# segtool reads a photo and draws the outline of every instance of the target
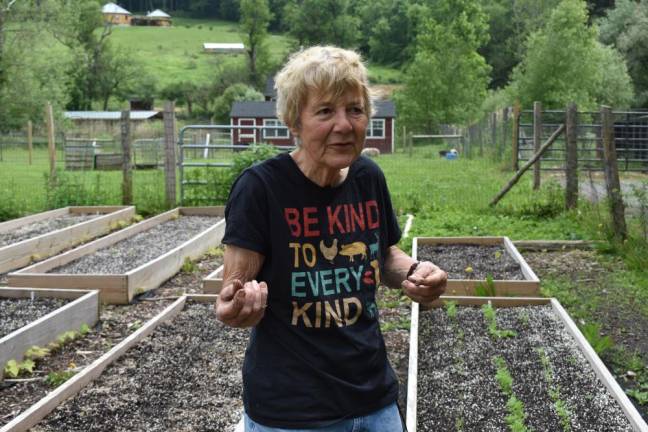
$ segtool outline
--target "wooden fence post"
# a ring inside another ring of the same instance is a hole
[[[176,156],[175,147],[176,143],[175,118],[175,103],[172,101],[165,102],[163,117],[164,125],[165,155],[165,188],[166,204],[168,208],[172,208],[176,206]]]
[[[518,181],[524,172],[530,168],[554,142],[559,135],[563,133],[565,129],[565,124],[559,126],[559,127],[530,159],[523,166],[496,196],[489,204],[491,206],[495,206],[503,197]]]
[[[413,139],[411,131],[408,136],[409,155],[409,157],[412,157],[413,151]]]
[[[28,156],[28,162],[30,166],[32,165],[33,149],[33,128],[31,120],[29,120],[27,124],[27,134]]]
[[[578,168],[577,137],[578,133],[577,128],[578,122],[577,115],[577,107],[575,103],[571,103],[567,108],[565,121],[566,131],[565,141],[566,145],[566,191],[565,204],[567,209],[573,209],[577,207],[578,193]]]
[[[46,110],[46,118],[48,137],[49,166],[50,170],[50,180],[53,181],[56,177],[56,156],[55,137],[54,124],[53,113],[53,109],[51,103],[47,101]]]
[[[521,107],[519,101],[516,101],[513,108],[512,140],[512,167],[514,171],[518,171],[519,167],[519,125],[520,121]]]
[[[608,196],[610,204],[610,211],[613,224],[614,233],[617,240],[625,240],[627,236],[627,230],[624,213],[624,207],[618,171],[616,149],[614,138],[614,124],[612,112],[609,107],[603,106],[601,109],[601,132],[604,156],[604,169]]]
[[[491,112],[491,151],[493,152],[493,156],[492,157],[497,154],[497,147],[498,149],[497,140],[497,112],[493,112],[492,114]]]
[[[542,132],[542,106],[541,102],[535,101],[533,107],[534,111],[533,118],[533,133],[534,153],[537,153],[541,146]],[[533,190],[539,190],[541,183],[541,159],[540,157],[534,165],[533,175],[534,173],[533,182]]]
[[[479,157],[482,158],[484,153],[483,148],[483,136],[482,131],[483,121],[481,121],[476,124],[477,129],[477,133],[479,144]]]
[[[131,155],[130,117],[130,110],[124,110],[121,114],[121,130],[122,160],[122,171],[123,175],[122,186],[122,203],[125,205],[132,205],[133,199],[133,187]]]
[[[498,203],[518,181],[524,172],[530,168],[554,142],[558,136],[565,131],[565,125],[560,125],[549,138],[540,148],[522,167],[495,197],[489,204],[492,207]]]
[[[502,125],[501,129],[502,129],[501,139],[498,145],[498,155],[500,161],[504,159],[505,150],[506,146],[507,138],[509,135],[508,127],[509,123],[510,107],[504,107],[502,115]]]

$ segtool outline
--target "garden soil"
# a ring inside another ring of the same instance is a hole
[[[37,367],[32,377],[25,377],[26,381],[14,382],[7,380],[0,386],[0,427],[7,423],[14,417],[46,395],[52,388],[45,383],[45,378],[49,373],[70,370],[80,370],[91,363],[139,328],[150,319],[158,314],[179,296],[185,293],[202,293],[202,279],[212,272],[222,264],[222,257],[204,257],[196,263],[196,271],[190,273],[180,272],[157,289],[149,291],[135,298],[134,303],[127,305],[102,305],[100,320],[88,335],[64,346],[61,350],[37,363]]]
[[[127,306],[104,306],[100,323],[90,335],[67,346],[63,350],[39,365],[35,376],[38,381],[15,384],[7,383],[0,390],[0,427],[46,394],[51,389],[41,381],[48,372],[64,370],[70,366],[80,368],[90,363],[170,304],[171,300],[159,299],[169,296],[174,297],[186,292],[195,293],[201,291],[202,278],[220,266],[220,258],[207,258],[197,262],[197,271],[193,273],[180,273],[165,283],[161,288],[145,293],[138,302]],[[576,296],[587,296],[598,293],[602,298],[612,298],[622,294],[614,284],[609,284],[610,270],[597,260],[595,252],[575,250],[554,252],[523,252],[525,259],[540,278],[566,276],[578,282]],[[378,302],[381,307],[381,320],[389,359],[400,381],[400,406],[404,416],[409,346],[409,335],[410,303],[408,299],[400,297],[399,291],[380,288],[378,294]],[[637,306],[616,301],[605,301],[600,309],[594,312],[603,326],[603,331],[612,336],[616,343],[628,348],[631,352],[637,350],[648,361],[648,319],[642,314]],[[633,382],[625,375],[625,371],[617,371],[616,377],[622,386],[631,388]],[[644,418],[648,420],[648,409],[638,407]]]
[[[238,422],[243,410],[241,369],[250,329],[238,329],[227,327],[215,319],[206,318],[213,313],[213,304],[188,302],[183,310],[171,320],[161,324],[155,330],[104,371],[100,377],[57,408],[34,428],[34,432],[64,431],[71,432],[102,432],[107,430],[160,432],[171,431],[231,431]]]
[[[511,257],[504,246],[468,244],[440,244],[438,245],[419,245],[417,253],[417,259],[431,261],[448,273],[448,278],[454,280],[460,279],[469,280],[486,280],[489,276],[496,280],[524,280],[525,278],[517,261]]]
[[[578,324],[585,323],[577,316],[576,310],[583,305],[592,305],[586,312],[601,324],[601,336],[610,336],[614,342],[627,352],[639,355],[643,360],[644,364],[648,364],[648,317],[645,311],[645,305],[640,305],[628,294],[627,289],[615,280],[614,273],[625,266],[619,258],[609,262],[597,258],[597,253],[592,250],[564,250],[566,251],[522,252],[527,262],[541,280],[548,278],[568,282],[570,301],[563,300],[563,304]],[[636,383],[627,370],[614,370],[612,360],[609,353],[601,358],[624,389],[633,389]],[[648,422],[648,405],[638,405],[631,399],[644,419]]]
[[[496,309],[497,328],[516,332],[509,337],[498,338],[491,336],[482,310],[477,307],[457,307],[456,316],[452,317],[442,308],[422,312],[420,316],[419,339],[418,400],[417,422],[421,431],[461,430],[478,432],[507,430],[506,418],[509,413],[506,397],[496,377],[495,357],[502,358],[512,378],[512,392],[524,405],[525,425],[536,431],[551,431],[562,430],[561,423],[568,421],[572,430],[599,432],[631,432],[632,428],[619,405],[601,382],[561,322],[554,314],[551,305]],[[554,397],[565,405],[569,413],[566,419],[560,417],[554,406],[551,390],[557,393]]]

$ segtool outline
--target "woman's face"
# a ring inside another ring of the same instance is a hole
[[[364,144],[368,118],[360,92],[349,92],[334,101],[331,96],[323,95],[311,91],[308,96],[307,102],[299,117],[299,124],[292,132],[301,139],[301,149],[307,153],[309,159],[318,166],[333,169],[340,169],[350,166],[360,154]]]

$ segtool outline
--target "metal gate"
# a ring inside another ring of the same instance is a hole
[[[614,125],[614,139],[617,153],[618,169],[624,171],[648,171],[648,112],[642,111],[613,111]],[[603,170],[603,149],[601,137],[601,112],[579,112],[577,129],[578,155],[579,168],[591,170]],[[533,110],[523,110],[520,116],[518,140],[518,152],[520,161],[528,161],[534,154],[533,131]],[[543,170],[564,170],[566,148],[563,136],[549,148],[541,158]],[[541,142],[545,141],[553,131],[565,121],[565,110],[542,110],[542,131]]]
[[[189,202],[194,205],[204,203],[224,202],[227,197],[222,191],[223,187],[227,187],[228,192],[231,180],[227,175],[237,152],[248,150],[259,144],[272,144],[272,142],[265,142],[261,139],[263,130],[285,129],[285,126],[226,125],[190,125],[182,128],[179,133],[178,142],[178,157],[180,196],[180,205],[185,205]],[[254,135],[249,142],[245,142],[247,135],[240,136],[239,130],[253,131]],[[296,147],[275,145],[278,150],[289,151]],[[220,192],[215,196],[212,192]]]

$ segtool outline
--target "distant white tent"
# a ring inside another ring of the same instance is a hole
[[[204,51],[212,53],[245,53],[245,48],[243,43],[203,43]]]
[[[131,13],[130,12],[114,3],[106,3],[102,8],[102,13],[107,14],[120,14],[131,15]]]
[[[152,12],[148,13],[146,16],[150,18],[171,18],[171,16],[159,9],[157,9]]]

